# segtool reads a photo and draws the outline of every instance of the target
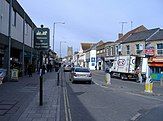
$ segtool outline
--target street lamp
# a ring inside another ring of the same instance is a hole
[[[65,22],[54,22],[53,25],[53,52],[54,50],[54,40],[55,28],[55,24],[65,24]]]
[[[60,59],[61,57],[61,44],[64,43],[68,43],[65,41],[60,41]]]

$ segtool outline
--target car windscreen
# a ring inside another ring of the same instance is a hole
[[[89,69],[83,68],[77,68],[76,67],[75,72],[90,72]]]

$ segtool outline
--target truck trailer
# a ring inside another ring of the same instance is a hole
[[[143,58],[142,57],[134,56],[118,56],[116,57],[115,58],[115,59],[112,64],[112,68],[111,66],[110,71],[111,77],[118,77],[122,79],[122,80],[126,79],[130,79],[137,80],[138,78],[138,70],[141,74],[142,64]],[[144,75],[142,75],[142,76],[144,80]]]

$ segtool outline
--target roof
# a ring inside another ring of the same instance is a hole
[[[125,40],[124,43],[129,42],[137,41],[141,40],[145,40],[149,38],[151,36],[160,29],[158,28],[154,28],[156,29],[152,29],[140,32],[134,33]]]
[[[90,48],[93,44],[94,43],[81,43],[82,50],[84,51]]]
[[[149,40],[163,40],[163,29],[160,29],[156,34],[152,36]]]
[[[119,39],[114,42],[119,43],[120,43],[126,40],[131,34],[143,31],[147,30],[147,28],[146,28],[142,25],[128,32]]]

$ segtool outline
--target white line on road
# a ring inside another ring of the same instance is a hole
[[[142,114],[138,113],[129,120],[134,121],[137,119],[137,118],[141,116],[141,115]]]
[[[100,85],[100,84],[94,81],[93,81],[95,84],[103,88],[108,88],[108,87],[104,85]]]

